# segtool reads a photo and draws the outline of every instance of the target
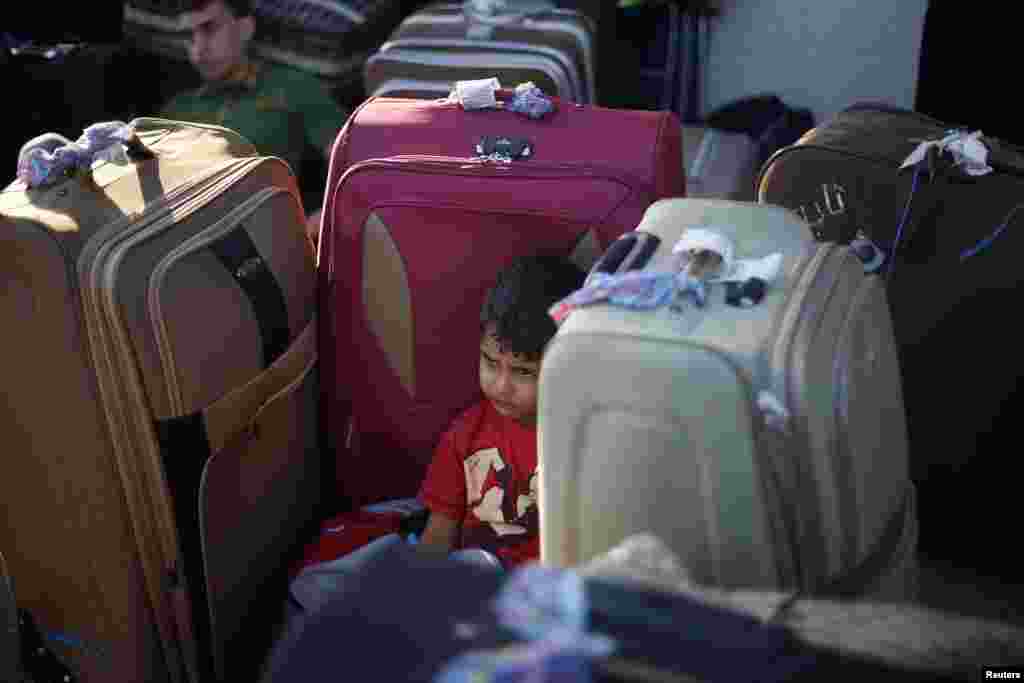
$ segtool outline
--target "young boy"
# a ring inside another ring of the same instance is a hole
[[[482,308],[479,374],[483,399],[457,417],[440,440],[418,497],[430,513],[416,547],[427,552],[451,553],[453,557],[501,571],[540,557],[537,499],[537,440],[536,425],[538,378],[543,350],[558,328],[548,314],[549,307],[582,286],[585,274],[565,258],[540,255],[520,258],[501,271]],[[306,569],[292,582],[291,597],[306,612],[313,612],[340,590],[348,575],[355,573],[371,559],[406,541],[399,533],[382,536],[355,551],[327,563]]]
[[[462,548],[470,559],[481,560],[507,568],[539,558],[539,536],[537,502],[537,390],[543,350],[557,329],[547,310],[555,303],[583,285],[584,273],[565,258],[537,254],[515,260],[498,275],[497,282],[488,293],[482,309],[479,372],[482,400],[459,416],[441,439],[418,496],[431,513],[419,543],[424,549],[448,552]]]

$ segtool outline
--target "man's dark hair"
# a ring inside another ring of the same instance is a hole
[[[220,0],[236,19],[247,17],[253,15],[252,0]],[[200,11],[212,3],[219,0],[187,0],[185,3],[186,6],[184,11]]]
[[[539,359],[545,346],[558,330],[548,311],[551,306],[583,285],[586,274],[565,257],[547,254],[537,254],[516,259],[500,272],[495,283],[486,296],[480,318],[482,330],[486,332],[490,326],[502,351],[521,355],[532,360]]]

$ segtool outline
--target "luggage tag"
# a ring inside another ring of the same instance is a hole
[[[504,161],[509,161],[527,159],[533,155],[533,146],[531,142],[525,139],[496,136],[484,136],[475,144],[475,151],[478,156]]]
[[[497,101],[495,93],[501,87],[497,77],[482,79],[457,81],[453,90],[449,96],[449,100],[457,102],[467,111],[498,108],[501,104]]]
[[[778,252],[759,259],[736,259],[734,255],[734,245],[722,232],[711,229],[688,229],[672,249],[681,277],[677,295],[672,305],[673,310],[679,311],[686,296],[691,294],[697,306],[703,306],[706,299],[706,290],[709,285],[721,283],[726,287],[726,304],[739,307],[747,307],[759,304],[781,268],[782,254]]]
[[[966,175],[974,177],[986,175],[992,172],[993,168],[987,163],[989,150],[981,140],[983,134],[980,130],[972,133],[965,130],[953,130],[940,140],[926,140],[921,142],[901,164],[900,170],[926,163],[933,177],[937,155],[947,152],[952,157],[954,165],[961,169]]]

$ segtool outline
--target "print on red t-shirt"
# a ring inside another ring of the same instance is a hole
[[[539,558],[539,524],[537,504],[537,436],[535,427],[529,427],[497,413],[487,400],[483,400],[460,415],[440,440],[420,492],[420,500],[432,511],[443,514],[462,524],[460,548],[478,547],[496,553],[508,567]]]

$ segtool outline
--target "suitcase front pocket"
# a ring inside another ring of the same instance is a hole
[[[317,387],[316,356],[316,328],[314,319],[276,362],[247,384],[232,391],[198,413],[161,421],[164,463],[175,503],[187,577],[192,599],[192,617],[198,641],[221,680],[235,679],[235,672],[225,672],[225,662],[251,661],[245,653],[232,650],[270,636],[260,630],[271,624],[281,600],[275,600],[274,580],[279,577],[282,592],[288,560],[302,540],[306,525],[316,522],[312,514],[319,499],[320,481],[315,403]]]
[[[317,448],[315,324],[311,324],[281,360],[284,371],[297,372],[285,385],[264,398],[266,386],[245,387],[240,396],[212,406],[206,413],[208,433],[221,444],[206,462],[198,490],[199,523],[213,650],[220,680],[244,679],[254,672],[226,668],[253,660],[251,647],[271,645],[271,626],[279,615],[287,584],[287,568],[316,522],[315,513],[320,496],[321,470]],[[242,411],[232,411],[232,405],[246,406]],[[263,375],[270,375],[280,368],[274,366]],[[259,401],[251,413],[252,397]]]

